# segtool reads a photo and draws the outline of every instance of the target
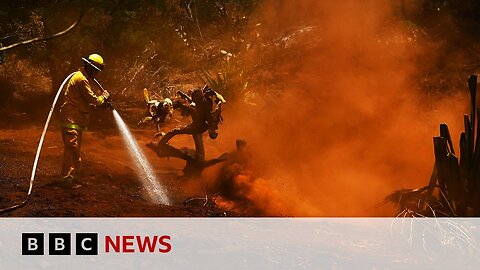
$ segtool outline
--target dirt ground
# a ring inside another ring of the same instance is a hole
[[[136,174],[134,166],[115,124],[110,112],[94,112],[89,130],[84,135],[82,145],[82,175],[80,185],[74,188],[60,187],[56,182],[60,176],[63,148],[58,120],[54,117],[47,133],[39,162],[32,195],[27,205],[17,210],[2,215],[12,217],[16,216],[29,217],[71,216],[90,217],[101,216],[105,217],[120,216],[124,217],[145,216],[200,216],[223,215],[223,210],[208,208],[201,203],[184,203],[188,198],[205,197],[207,191],[202,190],[202,179],[185,178],[182,173],[184,161],[173,158],[160,158],[146,146],[155,132],[154,126],[139,128],[134,124],[142,116],[143,108],[124,108],[117,109],[130,127],[133,134],[152,166],[159,180],[165,189],[172,203],[170,206],[158,205],[149,201],[148,196]],[[25,198],[27,191],[36,149],[43,127],[41,119],[46,119],[46,112],[45,116],[24,114],[13,114],[0,120],[0,208],[7,207],[20,202]],[[192,147],[193,143],[189,136],[177,136],[172,141],[173,145]],[[170,120],[161,130],[166,131],[189,120],[179,118],[175,120]],[[219,152],[211,142],[206,141],[205,145],[207,157]],[[192,186],[198,187],[192,190]]]

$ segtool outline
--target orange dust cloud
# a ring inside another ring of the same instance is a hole
[[[446,121],[450,126],[453,138],[457,142],[463,113],[467,111],[466,98],[460,95],[432,98],[424,93],[415,79],[427,46],[412,39],[408,28],[404,28],[395,16],[394,4],[387,0],[346,1],[271,1],[264,3],[259,17],[264,18],[262,33],[278,33],[285,29],[312,29],[302,38],[302,30],[286,51],[290,53],[269,56],[275,65],[265,67],[275,75],[276,85],[283,85],[282,94],[272,95],[268,85],[251,86],[258,94],[251,104],[228,104],[225,114],[225,124],[221,127],[219,140],[229,144],[237,138],[248,141],[249,162],[232,174],[225,174],[231,164],[224,165],[218,180],[231,182],[237,193],[226,198],[237,202],[237,208],[249,210],[252,215],[316,216],[395,216],[395,207],[383,205],[385,196],[400,188],[414,188],[427,185],[434,163],[432,137],[438,134],[438,124]],[[266,58],[261,48],[251,50],[247,56],[250,63]]]

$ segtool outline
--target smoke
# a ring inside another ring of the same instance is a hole
[[[247,57],[251,61],[271,61],[274,65],[264,66],[276,81],[271,87],[282,86],[281,95],[261,83],[251,87],[256,94],[251,102],[258,105],[230,104],[225,114],[226,123],[222,126],[220,140],[226,143],[238,138],[248,141],[249,157],[248,162],[235,162],[226,164],[219,170],[218,179],[226,201],[252,214],[300,216],[390,216],[395,214],[395,208],[383,205],[384,196],[400,188],[414,188],[428,184],[434,161],[432,138],[438,134],[438,123],[448,122],[454,138],[458,136],[465,105],[459,95],[432,98],[421,90],[417,73],[422,69],[422,56],[428,49],[428,45],[416,39],[415,32],[396,18],[392,1],[380,0],[354,1],[322,1],[305,0],[301,1],[266,1],[262,7],[262,33],[272,38],[279,33],[281,44],[274,42],[264,45],[279,48],[274,55],[266,55],[267,47],[253,48]]]

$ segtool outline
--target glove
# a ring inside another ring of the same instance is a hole
[[[106,101],[110,96],[110,95],[105,89],[102,94],[102,95]]]

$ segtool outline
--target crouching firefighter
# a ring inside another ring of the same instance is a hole
[[[163,146],[168,145],[169,140],[175,136],[181,134],[191,134],[194,140],[195,148],[195,159],[204,161],[205,157],[204,145],[202,136],[204,132],[208,131],[209,137],[212,139],[216,139],[218,135],[217,131],[218,127],[218,124],[223,122],[223,118],[221,116],[221,105],[227,102],[225,100],[222,96],[205,85],[203,90],[197,89],[193,91],[191,97],[180,91],[177,93],[181,98],[186,100],[190,104],[186,105],[177,100],[173,105],[173,108],[177,108],[181,110],[186,114],[191,116],[192,122],[188,125],[171,130],[162,137],[158,143],[160,150]],[[159,136],[164,134],[156,134],[154,140]]]
[[[147,146],[156,152],[159,157],[176,157],[187,161],[183,171],[186,176],[199,176],[205,168],[226,160],[227,155],[223,154],[217,158],[207,160],[205,157],[205,152],[203,140],[203,134],[208,131],[208,134],[211,139],[216,139],[218,135],[217,131],[219,123],[223,122],[221,115],[221,105],[227,102],[220,94],[210,89],[207,84],[202,90],[197,89],[192,92],[191,96],[180,91],[176,93],[182,98],[173,101],[173,108],[181,111],[183,115],[188,115],[192,117],[192,122],[185,126],[176,128],[165,134],[156,134],[151,142]],[[195,150],[184,147],[179,149],[169,145],[169,140],[180,134],[188,134],[192,135],[195,146]],[[156,139],[161,136],[160,140]],[[186,105],[184,101],[188,102]]]
[[[100,95],[95,94],[91,86],[94,81],[96,75],[103,70],[104,64],[103,58],[97,54],[91,54],[86,58],[82,58],[84,65],[77,71],[73,73],[65,87],[64,100],[60,110],[60,122],[62,129],[62,137],[64,145],[63,163],[61,172],[62,176],[62,184],[69,185],[78,179],[80,171],[81,155],[80,149],[82,140],[82,132],[87,129],[91,108],[108,104],[109,93],[105,91]]]
[[[162,136],[166,134],[162,132],[161,133],[160,128],[161,124],[165,122],[167,115],[172,119],[173,111],[173,104],[170,98],[166,98],[162,100],[151,99],[150,95],[147,89],[145,87],[144,92],[144,98],[147,104],[147,110],[145,116],[139,121],[137,125],[140,126],[152,121],[155,121],[157,126],[157,134],[154,136],[160,135]]]

